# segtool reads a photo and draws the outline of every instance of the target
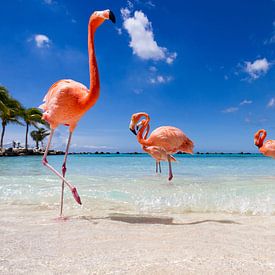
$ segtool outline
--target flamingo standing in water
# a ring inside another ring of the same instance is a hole
[[[96,11],[91,15],[88,26],[88,48],[90,77],[90,89],[78,82],[68,79],[58,81],[51,86],[43,100],[45,102],[39,107],[44,110],[43,119],[49,123],[51,130],[47,146],[43,158],[42,163],[54,173],[62,180],[60,215],[62,217],[64,190],[64,183],[69,187],[77,203],[81,205],[81,200],[75,187],[65,179],[67,157],[73,131],[81,117],[95,104],[99,96],[100,90],[99,76],[94,47],[94,37],[96,29],[107,19],[108,19],[115,23],[115,17],[112,11],[108,10]],[[47,155],[55,129],[61,124],[65,125],[69,127],[69,135],[62,167],[62,175],[49,164],[47,160]]]
[[[261,129],[256,132],[254,136],[254,143],[259,149],[259,150],[263,155],[275,158],[275,140],[267,140],[265,143],[264,141],[266,137],[267,134],[265,130],[263,129]]]
[[[138,142],[142,145],[143,150],[152,156],[156,161],[156,172],[158,172],[158,165],[160,173],[161,171],[160,161],[168,161],[169,165],[169,174],[168,181],[172,180],[173,176],[171,162],[177,160],[171,155],[179,151],[188,153],[192,154],[194,145],[192,141],[179,129],[175,127],[169,126],[163,126],[156,129],[152,132],[149,138],[147,138],[150,128],[149,124],[150,118],[148,114],[143,112],[132,114],[131,121],[129,127],[130,129],[137,137]]]

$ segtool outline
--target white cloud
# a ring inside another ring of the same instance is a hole
[[[273,26],[273,31],[272,35],[268,40],[267,38],[264,42],[264,45],[271,44],[275,43],[275,22],[274,20],[272,24]]]
[[[154,66],[150,66],[149,70],[152,72],[157,72],[157,68]]]
[[[167,48],[159,46],[156,41],[155,41],[151,22],[150,22],[145,14],[141,11],[135,11],[133,16],[131,16],[131,11],[127,8],[122,8],[121,13],[123,20],[123,26],[127,31],[129,35],[131,40],[129,45],[132,49],[134,54],[142,59],[147,60],[165,60],[169,64],[173,63],[173,62],[177,56],[177,53],[169,53]]]
[[[121,8],[121,10],[120,10],[123,20],[127,20],[128,17],[129,19],[131,12],[128,8]]]
[[[133,89],[133,92],[138,95],[139,94],[143,93],[143,89],[135,88],[137,89]]]
[[[268,62],[266,58],[262,58],[264,59],[258,59],[253,62],[247,61],[249,62],[245,62],[245,64],[244,71],[249,74],[251,80],[254,80],[265,74],[270,68],[271,67],[271,63]]]
[[[134,6],[132,2],[128,0],[127,0],[127,4],[130,9],[133,9]]]
[[[251,118],[249,117],[247,117],[243,120],[247,123],[250,123],[251,122]]]
[[[120,28],[116,28],[118,34],[121,35],[122,35],[122,29]]]
[[[224,113],[233,113],[238,111],[240,109],[237,107],[230,107],[222,111]]]
[[[221,111],[224,113],[234,113],[238,111],[239,111],[239,109],[241,108],[237,107],[231,106],[233,107],[230,107]],[[252,104],[253,102],[250,100],[244,99],[246,100],[241,101],[239,104],[239,106],[248,105],[248,104]]]
[[[167,76],[159,75],[155,77],[151,77],[149,80],[150,83],[153,84],[163,84],[169,82],[173,79],[171,76]]]
[[[71,144],[70,148],[75,148],[80,149],[78,148],[87,149],[112,149],[112,147],[110,147],[103,145],[98,145],[100,146],[94,145],[85,145],[74,143],[75,144]]]
[[[166,57],[166,61],[168,64],[172,64],[176,58],[177,57],[177,53],[175,51],[174,53],[168,54],[167,59]]]
[[[271,98],[268,103],[267,106],[269,108],[271,108],[275,106],[275,98]]]
[[[241,107],[243,105],[249,104],[252,104],[254,102],[250,100],[245,100],[247,99],[243,100],[242,102],[240,102]]]
[[[50,42],[51,42],[49,38],[45,35],[41,34],[36,34],[34,37],[35,42],[37,47],[40,48],[45,48],[50,46]]]
[[[156,5],[151,1],[147,1],[146,4],[148,6],[154,8]]]

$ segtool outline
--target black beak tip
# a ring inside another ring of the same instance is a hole
[[[130,127],[130,131],[135,135],[137,135],[136,131],[134,130],[136,129],[131,129]]]
[[[109,14],[109,19],[114,23],[116,23],[116,19],[114,14],[110,9]]]

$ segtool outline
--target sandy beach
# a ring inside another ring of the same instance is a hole
[[[145,215],[128,215],[124,213],[115,213],[105,216],[101,213],[76,211],[65,221],[55,221],[56,210],[43,210],[30,206],[23,206],[19,208],[15,206],[1,206],[0,229],[1,243],[0,258],[0,274],[7,274],[169,274],[220,274],[224,272],[228,274],[275,274],[275,216],[249,216],[222,214],[190,214],[169,216]]]

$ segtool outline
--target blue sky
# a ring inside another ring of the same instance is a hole
[[[8,88],[12,95],[19,100],[27,107],[39,106],[48,88],[59,79],[70,78],[89,86],[87,47],[87,25],[90,14],[95,10],[111,9],[117,17],[117,23],[105,22],[96,32],[95,43],[101,83],[101,95],[96,105],[83,117],[75,131],[72,143],[72,151],[82,150],[89,151],[133,151],[140,150],[140,146],[128,128],[130,118],[133,112],[146,111],[151,117],[151,129],[164,125],[173,125],[183,130],[195,143],[195,151],[223,151],[227,152],[256,151],[253,144],[253,133],[260,128],[266,128],[269,138],[275,138],[275,78],[274,74],[275,46],[275,2],[271,0],[190,1],[138,0],[125,1],[89,0],[15,0],[1,2],[0,33],[0,83]],[[24,127],[8,126],[5,141],[18,140],[24,142]],[[67,136],[67,128],[61,126],[55,135],[54,148],[64,148]]]

